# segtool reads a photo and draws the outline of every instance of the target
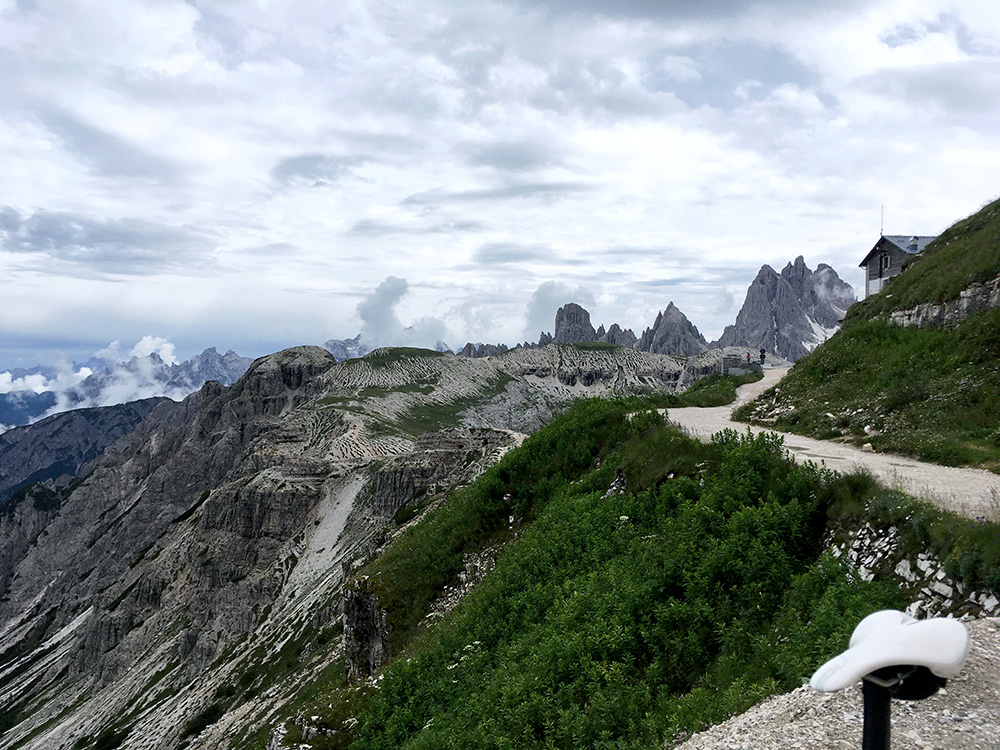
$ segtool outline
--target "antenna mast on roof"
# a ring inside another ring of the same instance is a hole
[[[880,237],[884,235],[884,203],[881,207],[880,230]]]

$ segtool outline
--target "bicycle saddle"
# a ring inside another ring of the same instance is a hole
[[[957,677],[965,662],[970,646],[968,632],[964,624],[954,619],[940,618],[919,621],[897,610],[883,610],[869,615],[860,622],[852,634],[848,650],[823,664],[812,676],[810,684],[816,691],[831,692],[841,690],[874,671],[887,667],[904,666],[925,667],[934,675],[941,678]]]

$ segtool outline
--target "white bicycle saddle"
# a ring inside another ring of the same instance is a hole
[[[833,692],[845,688],[871,672],[884,667],[909,665],[926,667],[936,676],[944,678],[956,677],[962,669],[970,647],[969,635],[965,625],[955,619],[939,618],[917,620],[897,610],[883,610],[872,614],[863,619],[855,629],[850,640],[849,649],[821,666],[812,676],[810,684],[816,691]]]

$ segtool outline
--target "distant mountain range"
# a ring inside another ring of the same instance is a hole
[[[737,346],[761,349],[790,361],[797,361],[837,331],[848,308],[855,300],[854,290],[832,267],[821,263],[813,272],[800,256],[778,273],[768,265],[762,266],[751,286],[734,324],[726,327],[719,341],[708,342],[686,316],[671,301],[640,337],[616,323],[605,329],[603,325],[595,329],[590,319],[590,313],[578,304],[571,302],[558,310],[553,334],[542,332],[537,344],[524,343],[517,346],[529,348],[554,343],[604,342],[649,353],[694,356],[710,349]],[[503,344],[470,344],[458,352],[464,356],[477,357],[497,355],[509,349]]]
[[[76,409],[109,406],[155,397],[167,397],[179,401],[211,380],[230,386],[248,369],[253,360],[239,355],[231,349],[221,356],[213,346],[184,362],[167,364],[156,351],[144,357],[134,356],[122,363],[96,357],[83,364],[74,364],[71,369],[76,373],[91,371],[89,375],[75,384],[65,386],[54,368],[41,366],[30,369],[17,369],[10,372],[11,383],[34,387],[15,388],[6,393],[0,393],[0,426],[22,426],[46,414]]]
[[[601,342],[649,353],[692,357],[713,348],[744,346],[765,351],[794,362],[831,336],[838,328],[847,308],[855,301],[853,288],[841,279],[833,268],[822,263],[812,272],[800,256],[778,273],[765,264],[754,280],[734,324],[727,326],[720,340],[710,343],[672,301],[639,336],[616,323],[594,329],[588,311],[572,301],[559,309],[555,317],[553,333],[542,332],[537,343],[523,342],[512,347],[532,349],[551,343]],[[33,382],[37,385],[0,393],[0,429],[25,425],[45,415],[72,409],[108,406],[159,396],[180,400],[212,380],[231,386],[249,367],[253,361],[230,350],[221,356],[213,346],[185,362],[168,364],[156,353],[119,362],[96,358],[74,368],[75,373],[85,367],[93,373],[73,386],[57,387],[59,372],[42,366],[8,373],[13,383]],[[362,340],[360,333],[352,339],[330,339],[322,345],[338,361],[359,358],[384,344]],[[469,343],[454,353],[471,358],[500,355],[512,349],[506,344]],[[438,341],[437,352],[452,352],[446,343]]]

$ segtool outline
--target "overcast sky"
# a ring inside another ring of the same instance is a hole
[[[0,370],[63,358],[80,360],[118,340],[124,351],[147,336],[169,341],[180,359],[213,345],[252,357],[292,345],[370,334],[391,343],[517,342],[551,329],[556,307],[575,300],[591,310],[593,322],[643,329],[672,300],[710,340],[732,322],[760,265],[780,268],[800,254],[811,268],[825,261],[861,292],[860,261],[877,239],[884,204],[886,234],[935,234],[1000,194],[1000,4],[992,0],[761,0],[571,0],[192,2],[0,0]]]

